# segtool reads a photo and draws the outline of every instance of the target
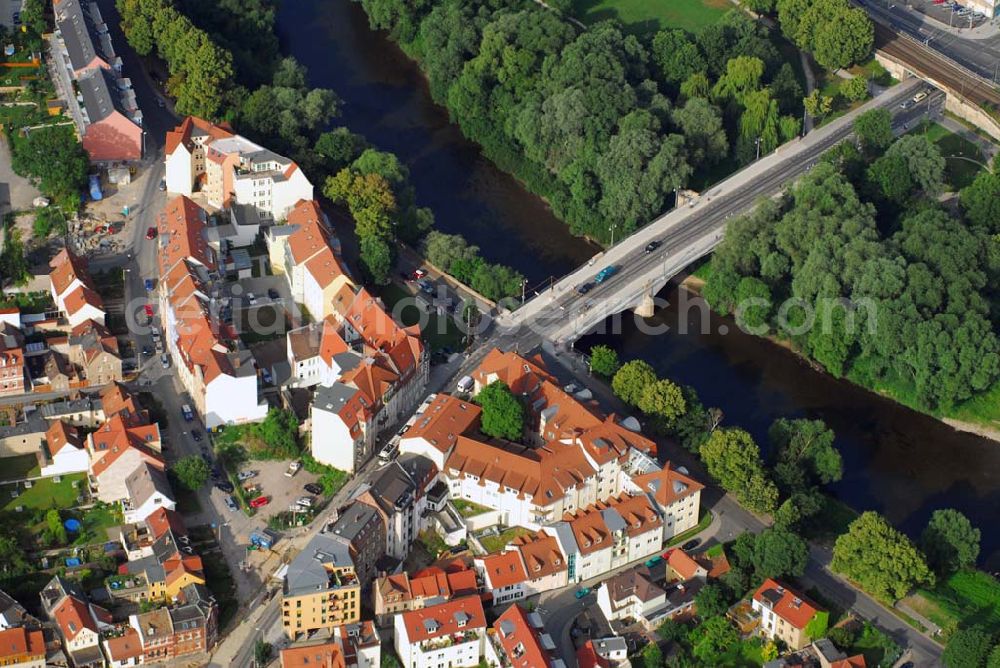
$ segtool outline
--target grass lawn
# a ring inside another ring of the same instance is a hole
[[[927,138],[938,146],[946,160],[946,180],[954,190],[958,190],[972,183],[982,166],[975,163],[985,163],[984,156],[977,145],[935,123],[924,123],[921,128],[926,134]]]
[[[102,544],[109,541],[106,529],[123,524],[123,519],[119,506],[101,505],[90,509],[80,516],[75,514],[82,524],[82,529],[72,544],[75,546],[93,544]]]
[[[447,347],[454,351],[461,350],[464,334],[452,316],[425,315],[421,313],[420,309],[411,302],[400,304],[404,300],[413,300],[414,296],[396,284],[391,284],[379,288],[379,295],[394,319],[406,326],[421,324],[421,334],[426,343],[435,351]]]
[[[1000,581],[981,571],[965,570],[957,573],[940,583],[932,590],[923,589],[906,598],[905,602],[916,611],[940,626],[945,639],[958,627],[982,625],[992,632],[1000,631]]]
[[[629,32],[636,33],[654,32],[664,28],[679,28],[695,33],[700,32],[703,28],[716,22],[725,13],[734,6],[726,0],[575,0],[572,13],[583,22],[590,24],[613,18],[620,20]]]
[[[490,553],[498,552],[511,541],[520,536],[525,535],[529,535],[533,532],[521,527],[512,527],[502,532],[498,535],[492,536],[488,536],[477,538],[483,547]]]
[[[33,481],[31,489],[26,489],[22,483],[17,485],[20,494],[15,498],[10,495],[14,485],[0,485],[0,510],[8,510],[13,511],[16,506],[24,506],[26,510],[31,509],[47,510],[52,508],[61,509],[69,509],[78,506],[77,495],[86,494],[86,474],[80,473],[63,476],[58,484],[51,478]],[[74,488],[73,483],[79,481],[78,487]]]
[[[0,459],[0,480],[4,481],[17,480],[21,480],[30,477],[39,476],[40,470],[37,461],[37,457],[33,454],[25,454]]]
[[[962,421],[980,424],[996,429],[1000,427],[1000,381],[984,392],[978,394],[956,406],[947,417],[951,417]]]
[[[436,559],[439,554],[448,549],[448,545],[444,541],[438,534],[432,531],[426,530],[419,533],[418,540],[431,557],[432,559]]]
[[[487,512],[491,509],[469,501],[461,499],[453,499],[452,504],[458,512],[463,518],[467,518]]]

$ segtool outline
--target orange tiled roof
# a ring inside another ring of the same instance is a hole
[[[516,549],[510,551],[488,555],[482,559],[484,573],[493,589],[498,589],[523,582],[528,578],[521,560],[520,554]]]
[[[132,418],[143,414],[131,393],[122,385],[118,383],[114,383],[109,386],[101,393],[102,409],[107,419],[109,419],[113,416],[123,414],[122,417]]]
[[[188,116],[173,130],[166,133],[165,151],[167,156],[171,155],[179,145],[183,144],[190,150],[194,147],[190,137],[196,130],[208,135],[213,139],[229,137],[233,136],[229,129],[227,124],[217,125],[203,119],[192,116]]]
[[[82,449],[82,441],[78,430],[72,425],[61,420],[55,420],[46,432],[46,439],[50,453],[53,457],[66,446],[70,446],[76,449]]]
[[[423,347],[418,326],[400,327],[385,310],[381,302],[373,297],[363,286],[358,292],[354,301],[346,313],[345,320],[364,342],[367,347],[387,354],[393,362],[396,371],[402,378],[408,376],[416,367],[423,351]]]
[[[129,627],[123,635],[105,640],[106,646],[111,659],[116,662],[126,662],[130,659],[141,657],[143,654],[143,650],[139,636],[137,632],[134,628]]]
[[[166,275],[176,263],[189,258],[212,270],[217,267],[215,255],[207,242],[204,232],[207,227],[206,212],[188,197],[182,195],[169,200],[160,218],[158,247],[158,256],[161,275]]]
[[[561,550],[555,537],[539,530],[535,535],[527,536],[523,535],[516,537],[512,543],[520,552],[526,567],[526,571],[529,579],[538,579],[567,569]]]
[[[280,662],[281,668],[346,668],[343,650],[338,642],[333,641],[321,644],[282,649],[280,655]]]
[[[86,285],[81,285],[70,292],[63,298],[66,312],[70,315],[75,314],[88,305],[103,311],[104,307],[102,298],[96,292]]]
[[[525,612],[519,605],[514,604],[501,615],[493,625],[497,637],[506,654],[512,668],[543,668],[550,665],[550,654],[542,645],[538,631],[531,625]]]
[[[442,452],[446,452],[455,445],[458,437],[472,428],[477,423],[482,410],[475,404],[441,393],[434,399],[406,433],[404,438],[422,438]]]
[[[154,539],[158,539],[169,530],[173,531],[176,535],[186,535],[186,529],[179,513],[160,507],[148,516],[145,521]]]
[[[792,591],[786,586],[773,579],[768,578],[754,593],[753,599],[757,601],[767,601],[771,603],[771,608],[776,615],[799,630],[803,630],[821,608],[799,594]]]
[[[22,627],[13,627],[0,632],[0,659],[14,659],[26,656],[33,657],[44,657],[46,653],[44,638],[41,630],[29,631]]]
[[[627,524],[626,531],[631,538],[656,529],[662,527],[662,519],[645,494],[635,495],[622,494],[594,505],[597,509],[611,508],[618,512]]]
[[[398,375],[386,367],[384,361],[379,357],[367,357],[357,366],[343,374],[340,381],[355,386],[368,400],[372,406],[381,402],[382,398],[393,386],[399,379]]]
[[[82,283],[92,288],[94,287],[88,271],[88,266],[85,259],[76,255],[69,248],[64,248],[51,260],[49,266],[53,269],[50,273],[50,280],[57,295],[62,295],[67,290],[74,280],[78,280]]]
[[[305,268],[311,275],[320,288],[325,288],[340,276],[346,276],[346,272],[332,251],[329,247],[325,247],[313,255],[305,264]]]
[[[670,462],[666,462],[660,470],[645,474],[634,476],[632,481],[644,492],[650,494],[659,505],[664,508],[679,500],[697,492],[704,488],[702,484],[679,472],[671,466]]]
[[[64,596],[60,603],[53,611],[56,622],[67,641],[72,641],[85,628],[98,633],[97,623],[88,604],[72,595]]]
[[[287,215],[287,223],[298,227],[287,239],[294,264],[303,264],[323,249],[329,250],[328,234],[322,222],[322,212],[316,200],[298,200]]]
[[[830,668],[866,668],[866,661],[863,654],[859,654],[848,658],[831,662]]]
[[[469,596],[456,599],[437,605],[413,611],[402,613],[403,622],[407,631],[407,636],[410,642],[420,642],[434,638],[446,637],[464,631],[486,628],[486,621],[481,600],[478,596]],[[464,621],[463,625],[459,625],[460,620]]]
[[[160,436],[157,424],[129,425],[121,415],[115,415],[108,420],[95,432],[90,435],[93,445],[92,461],[91,474],[98,477],[108,470],[115,461],[131,449],[137,451],[147,463],[163,470],[165,465],[161,457],[148,449],[148,444],[159,440]]]
[[[577,651],[576,655],[578,668],[608,668],[610,665],[608,661],[599,655],[597,653],[592,640],[587,640]]]
[[[670,549],[666,554],[666,561],[684,582],[691,579],[698,574],[699,570],[705,570],[699,563],[682,549]]]
[[[340,334],[339,329],[332,317],[330,316],[323,321],[322,328],[322,333],[319,348],[319,353],[321,358],[327,366],[332,365],[332,361],[334,356],[350,351],[349,347]]]

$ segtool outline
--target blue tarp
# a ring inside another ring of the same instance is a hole
[[[75,567],[81,565],[81,559],[74,557],[70,558],[66,558],[65,562],[67,567]]]
[[[64,521],[64,526],[68,531],[73,532],[78,532],[81,527],[80,521],[71,518]]]
[[[96,175],[90,175],[90,196],[92,200],[99,201],[103,199],[103,195],[100,186],[100,176],[95,174]]]

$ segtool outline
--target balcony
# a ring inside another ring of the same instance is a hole
[[[428,640],[418,644],[418,648],[424,653],[436,651],[469,642],[473,642],[478,640],[478,635],[472,631],[461,632],[442,637]]]

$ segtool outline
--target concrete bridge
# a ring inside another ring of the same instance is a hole
[[[670,280],[693,262],[709,254],[720,242],[729,219],[749,211],[760,198],[776,196],[812,167],[823,153],[852,134],[854,118],[870,109],[887,108],[893,114],[895,127],[915,121],[926,113],[925,102],[904,111],[899,104],[927,86],[923,81],[912,78],[889,89],[864,105],[800,139],[788,143],[732,175],[692,200],[666,213],[609,249],[599,254],[512,313],[497,318],[496,344],[506,348],[530,349],[544,341],[564,348],[610,316],[631,309],[643,316],[653,315],[653,298]],[[577,292],[580,285],[593,282],[595,275],[606,266],[616,266],[617,273],[585,294]],[[647,245],[654,241],[660,244],[654,251],[646,252]]]

